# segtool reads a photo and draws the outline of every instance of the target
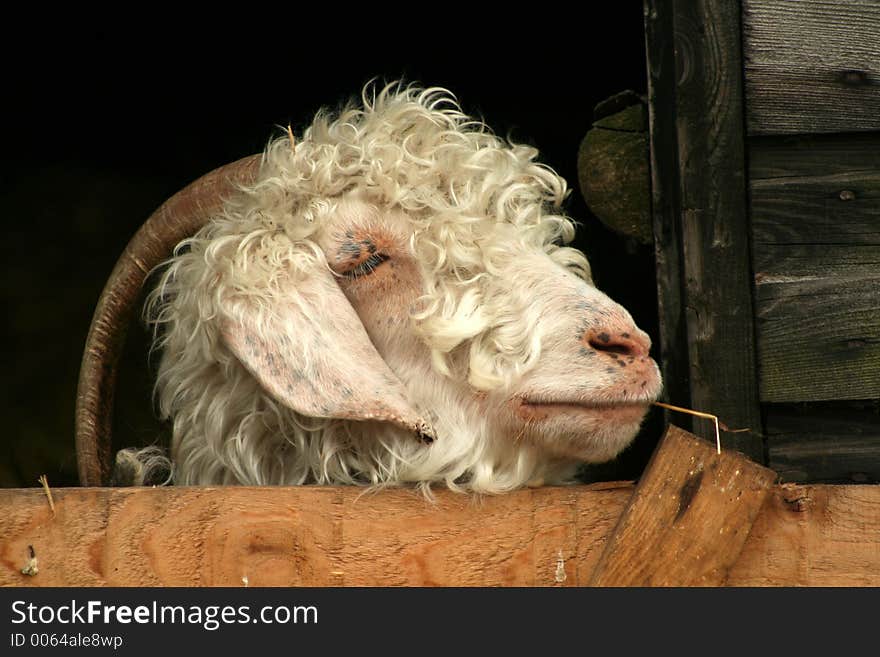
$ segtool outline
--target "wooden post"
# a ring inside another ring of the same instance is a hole
[[[652,159],[652,189],[661,327],[661,359],[669,402],[717,414],[729,425],[753,430],[730,438],[729,445],[763,463],[764,451],[757,384],[748,217],[745,172],[739,4],[720,0],[645,0],[646,31],[649,77],[649,123]],[[695,421],[694,432],[709,438],[712,427]]]
[[[651,460],[610,539],[590,580],[592,586],[716,586],[724,584],[731,568],[736,562],[776,475],[773,471],[756,464],[736,452],[725,451],[718,455],[714,446],[674,426],[670,426]]]

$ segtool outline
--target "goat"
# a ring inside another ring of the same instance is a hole
[[[527,485],[570,481],[580,463],[610,461],[630,443],[662,385],[656,363],[649,357],[650,341],[625,310],[593,286],[586,256],[570,247],[575,223],[560,212],[568,191],[565,181],[537,159],[537,149],[499,139],[484,123],[466,116],[448,90],[392,84],[381,89],[368,84],[359,100],[334,113],[321,110],[298,142],[291,132],[268,143],[256,180],[228,199],[222,212],[174,251],[146,305],[155,333],[154,347],[161,351],[155,390],[161,415],[171,420],[174,481],[179,484],[303,484],[418,485],[427,491],[434,481],[458,490],[497,494]]]

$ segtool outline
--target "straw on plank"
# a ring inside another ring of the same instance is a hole
[[[38,479],[39,483],[42,485],[47,497],[50,508],[52,512],[53,516],[56,515],[55,507],[51,491],[49,487],[46,475],[41,475]]]

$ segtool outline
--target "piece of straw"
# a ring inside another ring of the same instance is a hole
[[[716,439],[717,454],[721,454],[720,430],[723,428],[724,432],[735,433],[747,431],[750,429],[744,429],[730,430],[727,426],[720,422],[717,416],[712,414],[693,410],[655,401],[654,405],[673,411],[688,414],[699,417],[712,420],[714,422]]]
[[[49,487],[48,482],[46,475],[41,475],[38,479],[39,483],[42,485],[48,500],[49,505],[52,512],[53,516],[56,515],[55,507],[51,491]]]

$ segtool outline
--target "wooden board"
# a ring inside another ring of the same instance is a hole
[[[220,586],[267,585],[507,585],[572,586],[586,583],[633,490],[631,486],[603,490],[580,486],[526,491],[479,500],[438,490],[438,507],[431,507],[410,492],[391,490],[363,497],[360,490],[327,488],[272,488],[60,489],[53,491],[57,512],[54,518],[40,489],[7,489],[0,491],[0,586]],[[726,583],[730,585],[880,586],[880,486],[775,487],[757,520]],[[35,576],[22,575],[31,545],[35,549],[38,571]]]
[[[851,136],[752,141],[750,151],[750,177],[761,401],[776,402],[880,398],[880,135],[868,135],[855,139]]]
[[[572,586],[585,583],[633,487],[627,484],[524,490],[503,496],[478,498],[438,489],[434,505],[413,490],[389,490],[370,494],[354,487],[224,488],[58,489],[53,494],[57,513],[53,517],[42,489],[0,489],[0,586],[245,586],[399,586]],[[39,571],[32,577],[21,574],[33,546]]]
[[[668,400],[677,405],[712,411],[732,426],[750,427],[755,433],[738,434],[730,439],[733,446],[758,461],[763,457],[754,336],[751,263],[746,188],[739,5],[725,0],[647,0],[645,6],[648,64],[655,246],[661,327],[661,356]],[[712,431],[702,423],[692,425],[695,432],[708,438]]]
[[[814,483],[880,483],[880,400],[811,404],[768,404],[765,409],[768,442],[769,464],[785,482]]]
[[[657,294],[659,333],[656,348],[664,385],[664,397],[681,405],[689,405],[690,395],[689,366],[681,264],[681,228],[679,218],[681,212],[676,114],[675,48],[673,12],[658,0],[645,0],[646,61],[648,72],[648,109],[650,184],[655,262],[657,274]],[[689,419],[685,416],[678,420],[684,427],[693,428]]]
[[[877,170],[880,153],[880,132],[824,135],[795,135],[779,137],[751,137],[748,141],[749,153],[748,162],[750,179],[790,178],[845,174]]]
[[[715,446],[671,425],[663,438],[622,515],[591,577],[590,584],[596,586],[717,586],[725,583],[728,572],[736,561],[776,476],[775,472],[751,462],[740,454],[726,450],[718,454]]]
[[[795,2],[776,0],[743,0],[743,30],[748,129],[750,134],[778,134],[880,130],[880,14],[880,3],[863,0],[799,0]]]
[[[776,487],[752,528],[751,534],[727,580],[729,586],[880,586],[880,486],[799,486],[790,484]]]

